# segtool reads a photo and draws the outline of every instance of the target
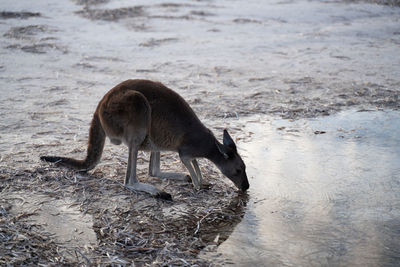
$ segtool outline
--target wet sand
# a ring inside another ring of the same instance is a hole
[[[400,8],[392,5],[379,5],[366,1],[271,1],[261,4],[257,1],[192,1],[188,2],[136,1],[82,1],[53,2],[45,1],[7,1],[0,3],[0,143],[1,197],[6,221],[18,221],[21,227],[29,230],[29,219],[35,215],[15,210],[19,200],[5,201],[12,192],[29,192],[50,194],[50,203],[64,196],[79,203],[81,212],[89,213],[93,218],[99,244],[97,248],[79,251],[93,256],[92,262],[107,262],[130,261],[133,246],[117,247],[122,236],[132,238],[131,233],[145,231],[135,224],[124,229],[125,217],[121,215],[129,211],[150,221],[156,213],[160,223],[168,222],[172,215],[164,216],[162,210],[170,207],[142,195],[124,191],[121,186],[127,159],[127,149],[107,144],[101,163],[89,176],[77,178],[76,174],[41,164],[38,159],[42,154],[61,154],[82,157],[86,149],[87,133],[91,116],[100,98],[117,83],[130,78],[145,78],[160,81],[181,94],[192,106],[202,120],[220,136],[224,127],[228,128],[238,140],[239,147],[244,146],[243,140],[252,136],[243,136],[246,119],[256,114],[265,114],[277,119],[300,119],[331,115],[343,110],[399,110],[400,62],[397,58],[400,42],[399,22]],[[181,244],[161,229],[156,230],[161,234],[146,238],[155,242],[140,243],[143,238],[136,238],[135,247],[147,248],[146,253],[136,251],[135,257],[140,256],[143,263],[162,261],[176,264],[184,262],[206,264],[207,259],[196,259],[199,250],[212,243],[221,244],[231,233],[243,214],[247,201],[237,197],[234,187],[205,161],[200,164],[214,186],[207,192],[196,193],[187,185],[168,184],[146,178],[147,155],[143,154],[140,167],[142,179],[158,185],[173,193],[183,211],[179,216],[190,210],[194,217],[183,219],[190,234]],[[118,196],[116,201],[124,208],[108,210],[109,216],[104,215],[104,201],[93,188],[112,198],[113,194]],[[166,154],[166,167],[183,171],[174,154]],[[101,234],[110,221],[114,222],[119,235]],[[56,255],[56,238],[49,237],[47,247],[50,254]],[[227,234],[219,235],[217,230],[208,238],[204,234],[213,229],[213,219],[220,221],[216,229]],[[194,234],[200,221],[206,223],[204,232]],[[85,257],[76,252],[74,262],[88,262]],[[233,220],[227,227],[222,218],[226,215]],[[176,251],[175,258],[167,258],[167,251]],[[204,200],[209,200],[209,209],[201,209]],[[157,212],[144,213],[155,205]],[[139,215],[133,210],[142,210],[144,215]],[[166,247],[165,239],[174,244]],[[195,203],[188,211],[187,203]],[[33,240],[42,240],[38,235]],[[186,247],[187,253],[180,253]]]

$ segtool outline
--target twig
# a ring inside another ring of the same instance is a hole
[[[86,260],[89,265],[91,265],[91,261],[81,252],[79,251],[81,250],[75,250],[75,252],[77,252]]]
[[[212,210],[204,216],[197,222],[197,226],[195,231],[194,234],[195,235],[197,234],[200,228],[200,225],[204,219],[210,215]]]

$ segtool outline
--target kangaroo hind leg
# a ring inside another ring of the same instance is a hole
[[[131,190],[146,192],[156,197],[168,200],[172,199],[170,195],[151,185],[139,182],[136,172],[138,151],[140,146],[146,138],[149,132],[151,120],[151,109],[149,104],[145,97],[140,93],[132,91],[125,94],[123,98],[119,100],[121,106],[118,109],[118,116],[120,120],[122,128],[122,136],[119,137],[128,145],[129,150],[128,165],[125,180],[125,186]]]
[[[142,183],[138,180],[136,176],[136,172],[137,158],[139,145],[133,143],[133,144],[129,146],[129,155],[128,164],[125,181],[125,186],[130,189],[137,191],[140,191],[148,193],[158,198],[159,198],[167,200],[172,200],[172,199],[171,195],[149,184]]]

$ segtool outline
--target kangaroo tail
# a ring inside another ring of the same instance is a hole
[[[100,160],[104,146],[106,135],[103,129],[97,111],[93,117],[89,133],[89,138],[86,158],[83,160],[79,160],[71,158],[64,157],[50,156],[41,156],[40,158],[42,161],[51,162],[77,170],[82,171],[86,171],[94,168]]]

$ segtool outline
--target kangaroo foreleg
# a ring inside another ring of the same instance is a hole
[[[194,167],[194,169],[197,175],[200,186],[201,185],[203,184],[203,178],[201,172],[201,171],[198,164],[196,159],[194,159],[193,158],[192,163]]]
[[[207,183],[205,183],[202,176],[201,171],[198,164],[196,159],[188,159],[183,157],[181,159],[186,168],[188,169],[192,178],[192,182],[195,189],[209,189],[211,185]]]
[[[199,167],[198,163],[196,159],[194,159],[193,158],[192,163],[194,167],[194,171],[195,169],[199,182],[200,188],[203,189],[209,189],[211,186],[211,184],[203,180],[203,179],[200,168]]]
[[[181,158],[182,161],[185,166],[188,170],[191,176],[193,185],[195,188],[196,189],[200,189],[200,184],[201,186],[198,175],[195,170],[192,164],[193,160],[194,159]],[[198,167],[197,163],[196,161],[197,169]]]
[[[177,180],[190,181],[190,177],[186,174],[171,172],[161,172],[160,165],[160,152],[158,151],[154,151],[152,152],[151,152],[149,168],[149,175],[155,177],[157,177],[165,179],[172,179]]]

